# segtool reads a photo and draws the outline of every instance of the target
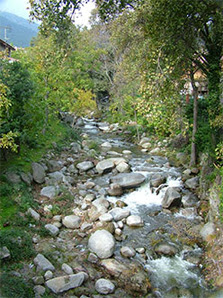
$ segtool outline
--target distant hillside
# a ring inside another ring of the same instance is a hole
[[[20,47],[28,47],[30,44],[31,39],[37,35],[38,31],[38,25],[33,23],[31,23],[27,20],[10,13],[0,11],[0,38],[15,46]],[[7,32],[7,40],[5,40],[5,32],[3,27],[7,27],[6,26],[10,28]]]

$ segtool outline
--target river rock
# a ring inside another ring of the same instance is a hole
[[[108,212],[114,217],[112,218],[116,221],[119,221],[123,219],[124,218],[128,217],[130,215],[130,211],[126,209],[124,209],[117,207],[118,208],[114,208]]]
[[[81,226],[81,228],[80,228],[82,232],[85,232],[93,228],[93,224],[92,223],[84,222]]]
[[[54,198],[56,195],[57,191],[55,186],[49,186],[42,188],[40,194],[42,196],[46,197],[50,199]]]
[[[207,223],[201,228],[200,233],[204,241],[207,241],[215,235],[215,227],[214,223],[210,222]]]
[[[20,175],[17,174],[13,172],[7,172],[6,175],[7,180],[13,184],[20,183],[21,181]]]
[[[37,270],[43,270],[44,272],[48,270],[54,271],[55,269],[55,268],[48,259],[43,256],[42,254],[38,254],[34,259],[34,263],[37,267]]]
[[[76,154],[80,152],[81,150],[81,145],[79,143],[73,142],[70,144],[72,153],[75,153]]]
[[[4,246],[0,248],[0,258],[1,260],[10,258],[11,257],[9,249],[5,246]]]
[[[136,215],[131,215],[127,218],[126,223],[127,225],[131,227],[142,227],[144,223],[143,222],[142,218],[140,216]]]
[[[152,144],[150,142],[146,142],[144,143],[140,146],[144,149],[148,149],[152,147]]]
[[[64,174],[62,172],[56,171],[56,172],[50,173],[49,172],[48,177],[53,181],[60,183],[60,182],[64,182],[65,178]]]
[[[101,144],[101,147],[106,150],[106,149],[109,150],[113,147],[112,146],[109,142],[105,142]]]
[[[57,277],[50,280],[46,281],[46,285],[53,293],[58,294],[62,293],[71,289],[77,288],[78,287],[82,285],[85,280],[87,280],[88,276],[85,272],[80,272],[76,274],[75,274]]]
[[[99,218],[100,221],[105,222],[111,222],[113,220],[113,216],[109,213],[104,213],[106,214],[101,215]]]
[[[59,234],[59,228],[52,224],[46,224],[45,227],[46,231],[47,229],[49,233],[53,236],[55,236]]]
[[[158,147],[155,148],[150,151],[150,154],[155,154],[153,155],[158,154],[161,152],[161,149]]]
[[[109,294],[114,292],[115,288],[115,286],[111,281],[107,279],[102,278],[98,280],[97,280],[95,284],[95,288],[98,293],[105,295]]]
[[[127,163],[123,161],[124,162],[120,162],[116,167],[117,171],[120,173],[126,173],[130,171],[130,167]]]
[[[158,187],[166,182],[166,177],[164,177],[164,176],[160,174],[157,174],[153,176],[152,177],[150,181],[151,188],[152,187]]]
[[[110,179],[112,183],[114,183],[118,184],[123,188],[135,188],[142,184],[145,180],[145,176],[139,173],[119,173],[119,174],[115,176]]]
[[[31,174],[32,173],[23,173],[23,171],[20,175],[23,182],[24,182],[28,185],[31,186],[32,180],[33,182],[33,178]]]
[[[120,185],[115,183],[111,183],[110,186],[110,188],[108,190],[108,194],[111,196],[119,196],[123,195],[123,189]]]
[[[123,256],[127,258],[129,258],[134,257],[136,253],[134,249],[132,247],[124,246],[122,247],[121,247],[120,251],[122,255]]]
[[[112,170],[115,166],[115,165],[113,161],[109,159],[106,159],[101,161],[96,165],[96,169],[99,174],[107,173],[111,171],[112,171]]]
[[[39,297],[43,296],[46,290],[45,287],[44,287],[40,285],[37,285],[33,288],[35,295],[36,293],[35,297]]]
[[[37,221],[41,220],[40,219],[40,217],[39,213],[37,213],[34,209],[30,208],[28,208],[27,213],[28,214]]]
[[[32,166],[33,178],[33,179],[36,183],[40,184],[44,183],[46,174],[45,171],[44,167],[41,164],[33,162],[31,166]]]
[[[199,177],[195,177],[191,178],[185,181],[185,185],[187,188],[195,190],[197,187],[198,189],[199,183]]]
[[[85,172],[93,168],[94,168],[94,166],[93,162],[89,161],[86,161],[79,163],[75,166],[82,172]]]
[[[169,256],[173,256],[178,253],[178,249],[174,246],[167,243],[160,243],[156,245],[154,250],[156,254],[161,255]]]
[[[58,171],[63,167],[63,163],[61,161],[53,160],[49,160],[47,163],[48,171],[51,173],[57,171]]]
[[[140,146],[141,146],[146,143],[150,142],[152,140],[148,137],[144,137],[140,140],[139,145]]]
[[[51,270],[47,270],[44,275],[45,280],[48,280],[53,278],[53,272]]]
[[[107,259],[101,261],[101,266],[104,267],[107,272],[111,275],[115,277],[117,277],[116,282],[118,283],[119,287],[123,288],[130,293],[130,295],[133,293],[137,293],[136,297],[141,297],[141,294],[146,295],[150,291],[151,287],[148,277],[148,273],[144,271],[143,267],[140,265],[133,263],[132,263],[127,266],[120,262],[114,259]]]
[[[111,257],[113,255],[115,248],[115,240],[112,234],[105,230],[99,230],[94,233],[93,233],[89,239],[88,244],[89,249],[96,254],[99,258],[104,259]]]
[[[85,124],[83,118],[79,117],[77,120],[75,125],[81,127],[83,127]]]
[[[168,187],[168,188],[165,193],[164,197],[162,201],[162,207],[167,209],[172,207],[179,206],[180,206],[181,202],[181,194],[177,191],[175,187]]]
[[[183,207],[187,208],[190,207],[194,207],[198,205],[199,200],[197,196],[191,193],[189,193],[187,194],[182,197],[182,201]]]
[[[67,215],[69,216],[65,216],[62,221],[63,225],[67,228],[72,229],[76,229],[80,227],[81,220],[79,216],[73,215]]]
[[[73,270],[68,264],[64,263],[63,263],[61,267],[62,270],[68,275],[72,275],[73,274]]]

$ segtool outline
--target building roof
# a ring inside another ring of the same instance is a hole
[[[4,46],[5,48],[9,48],[11,50],[17,50],[15,48],[6,42],[4,40],[0,39],[0,44]]]

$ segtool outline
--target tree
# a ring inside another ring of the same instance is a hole
[[[0,130],[1,144],[1,148],[6,149],[11,148],[13,152],[20,148],[19,147],[20,143],[26,143],[28,136],[27,131],[32,125],[32,118],[33,114],[32,109],[29,109],[29,106],[34,89],[33,83],[30,77],[30,74],[27,69],[24,68],[21,63],[17,61],[10,63],[6,60],[0,60],[0,67],[1,70],[0,75],[0,94],[1,98],[0,111],[0,118],[1,126]]]

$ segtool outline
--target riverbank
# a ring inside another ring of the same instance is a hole
[[[76,141],[64,147],[60,154],[50,152],[38,163],[32,164],[32,175],[34,190],[34,204],[32,209],[26,208],[21,216],[26,219],[26,225],[32,237],[26,240],[30,248],[31,265],[18,268],[9,270],[4,282],[18,278],[28,286],[29,291],[34,290],[39,295],[70,297],[70,295],[94,297],[103,294],[96,284],[105,283],[110,297],[137,297],[141,296],[154,297],[158,295],[170,295],[177,297],[183,293],[189,297],[204,297],[209,292],[201,282],[200,266],[202,262],[202,254],[201,250],[203,243],[200,233],[204,221],[199,215],[199,201],[193,188],[197,185],[196,173],[187,171],[181,180],[182,170],[171,165],[167,158],[162,156],[168,145],[165,140],[152,149],[149,138],[141,139],[139,147],[127,142],[122,138],[120,128],[115,125],[80,120],[77,124],[82,130],[82,142]],[[2,264],[9,264],[14,254],[9,249]],[[107,255],[103,256],[107,242],[111,242]],[[166,268],[170,275],[163,279],[166,274],[164,269],[161,279],[160,269]],[[163,201],[168,189],[172,196]],[[184,187],[186,181],[195,184]],[[17,240],[23,238],[17,235]],[[57,287],[58,281],[61,287]]]

